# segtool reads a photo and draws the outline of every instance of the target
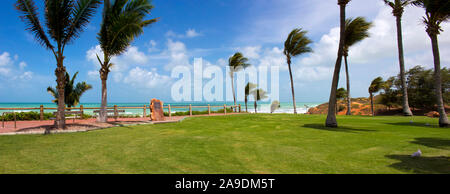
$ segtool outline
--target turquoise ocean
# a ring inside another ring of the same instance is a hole
[[[0,103],[0,108],[38,108],[42,105],[47,108],[55,108],[57,107],[55,103]],[[228,103],[220,102],[168,102],[168,103],[164,103],[165,107],[169,103],[172,106],[189,106],[190,103],[193,106],[207,106],[208,104],[212,106],[222,106],[225,104],[229,105],[233,105],[233,102],[226,102]],[[296,102],[297,106],[297,113],[306,113],[309,108],[314,107],[323,103],[319,102]],[[293,113],[293,107],[292,103],[286,102],[281,102],[280,105],[281,107],[274,113]],[[115,105],[119,107],[142,107],[145,105],[149,106],[149,103],[110,103],[107,105],[111,107]],[[270,102],[258,102],[258,113],[270,113]],[[125,114],[134,115],[143,115],[143,108],[139,109],[125,109]],[[81,104],[84,107],[100,107],[100,103],[82,103],[75,107],[79,107]],[[248,102],[248,112],[254,112],[254,102]],[[176,109],[172,108],[172,112],[184,111],[188,111],[188,108],[178,108]],[[14,112],[22,112],[34,111],[39,112],[39,110],[15,110]],[[239,101],[238,104],[241,104],[242,111],[245,111],[245,103]],[[87,114],[93,114],[93,109],[88,109],[84,111]],[[194,112],[196,110],[198,111],[207,110],[207,108],[193,108]],[[13,112],[12,110],[0,110],[0,114],[4,112]],[[54,112],[57,110],[45,110],[45,112]],[[216,107],[211,109],[213,110],[224,109]],[[150,112],[147,110],[147,114]]]

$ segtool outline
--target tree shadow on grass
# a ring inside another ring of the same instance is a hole
[[[412,140],[411,143],[422,145],[433,148],[441,149],[450,150],[450,139],[438,138],[415,138],[413,142]]]
[[[392,159],[398,160],[399,162],[390,165],[388,166],[402,171],[415,173],[428,174],[450,174],[450,157],[443,156],[429,157],[412,157],[408,155],[386,155],[385,157]]]
[[[311,128],[313,129],[329,131],[338,132],[356,133],[361,132],[373,132],[377,130],[365,129],[359,129],[342,126],[336,128],[326,127],[324,125],[320,124],[306,124],[302,126],[306,128]]]
[[[422,127],[435,128],[439,128],[439,125],[436,123],[417,122],[400,122],[396,123],[385,123],[390,125],[405,126]]]

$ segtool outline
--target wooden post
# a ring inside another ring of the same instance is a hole
[[[84,111],[84,106],[82,105],[80,105],[81,117],[81,119],[83,119]]]
[[[43,121],[44,119],[44,109],[43,105],[40,105],[40,121]]]
[[[241,104],[239,104],[239,113],[241,113]]]
[[[189,108],[190,116],[192,116],[192,105],[190,103]]]
[[[117,110],[118,112],[117,107],[117,105],[114,105],[114,113],[115,121],[117,121],[118,114]]]
[[[208,115],[212,114],[211,113],[210,104],[208,104]]]
[[[226,115],[227,114],[226,105],[224,105],[224,114]]]
[[[143,118],[146,118],[146,109],[147,109],[145,104],[143,107]]]
[[[14,119],[14,128],[17,128],[16,119],[16,113],[17,112],[13,111]]]
[[[169,103],[168,108],[169,118],[171,118],[171,107]]]

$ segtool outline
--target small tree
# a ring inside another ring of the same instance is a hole
[[[256,89],[252,91],[252,93],[254,97],[254,103],[255,113],[257,113],[257,101],[258,101],[268,98],[267,93],[267,92],[262,89]]]
[[[65,88],[64,93],[65,91],[65,104],[70,108],[78,105],[80,101],[81,96],[87,91],[91,89],[92,89],[92,85],[85,83],[87,82],[82,82],[78,83],[75,85],[74,83],[76,78],[78,74],[78,72],[75,73],[71,80],[69,73],[66,72],[65,79]],[[56,88],[49,87],[48,86],[47,91],[56,99],[52,101],[57,104],[58,104],[58,95],[59,97],[58,91]]]
[[[250,82],[245,86],[245,104],[246,112],[248,112],[248,106],[247,108],[248,101],[248,97],[257,86],[257,85]]]
[[[280,108],[280,102],[276,100],[272,102],[271,107],[271,113],[275,112],[276,110]]]
[[[373,94],[378,92],[382,89],[384,82],[382,78],[380,77],[376,77],[371,83],[369,87],[368,91],[370,95],[371,107],[371,111],[373,117],[374,115],[374,111]]]

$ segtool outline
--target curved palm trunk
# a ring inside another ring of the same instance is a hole
[[[290,79],[291,83],[291,87],[293,102],[294,114],[297,114],[296,107],[295,95],[294,88],[293,78],[291,68],[291,62],[289,58],[288,60],[288,64]]]
[[[347,111],[346,115],[352,115],[351,110],[351,104],[350,87],[350,83],[348,67],[347,57],[346,55],[344,56],[345,64],[346,78],[347,86],[346,84],[347,90]]]
[[[255,113],[257,113],[257,101],[255,99],[254,104]]]
[[[55,74],[57,78],[58,99],[58,105],[56,117],[55,122],[55,128],[60,129],[64,129],[66,128],[65,121],[65,74],[65,68],[63,64],[63,61],[64,57],[63,57],[61,52],[58,52],[57,67],[55,71]]]
[[[233,98],[234,102],[234,106],[236,106],[236,99],[235,95],[234,82],[234,75],[233,74],[235,73],[231,73],[230,75],[231,79],[232,87]]]
[[[440,70],[441,70],[440,63],[440,56],[439,51],[437,34],[430,34],[431,41],[432,43],[432,47],[434,59],[434,70],[435,68],[434,75],[435,80],[436,98],[438,111],[440,116],[439,121],[439,126],[442,127],[446,127],[450,124],[449,123],[445,110],[442,95],[441,73]]]
[[[371,110],[372,116],[376,116],[374,114],[374,108],[373,99],[373,95],[374,94],[370,93],[371,108]]]
[[[404,57],[403,50],[402,33],[401,20],[401,16],[397,16],[396,18],[397,32],[398,47],[399,59],[400,71],[400,75],[402,90],[402,97],[403,115],[406,116],[411,116],[413,115],[409,107],[408,97],[406,80],[405,75]]]
[[[102,82],[102,95],[101,106],[98,119],[99,122],[107,122],[107,79],[103,78],[101,78]]]
[[[335,66],[333,77],[329,101],[328,113],[325,125],[328,127],[336,127],[338,126],[336,118],[336,111],[334,107],[336,106],[336,93],[338,85],[340,71],[341,67],[343,51],[344,41],[343,37],[345,36],[345,11],[346,3],[341,2],[341,0],[337,0],[340,7],[340,39],[339,44],[338,55]]]

